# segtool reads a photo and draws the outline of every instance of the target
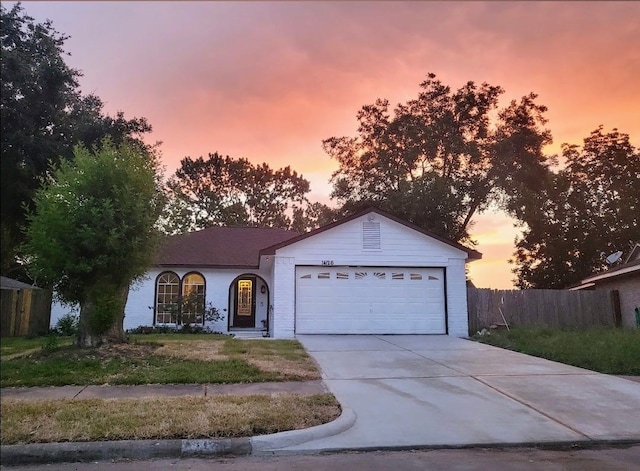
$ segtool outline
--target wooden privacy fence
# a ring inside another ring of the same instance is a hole
[[[618,325],[619,307],[617,291],[593,290],[589,291],[547,290],[499,290],[468,288],[467,292],[469,319],[469,330],[471,334],[495,324],[506,324],[510,327],[519,326],[568,327],[612,326]]]
[[[49,329],[52,296],[50,291],[43,289],[36,288],[30,289],[10,289],[2,288],[0,304],[1,304],[0,335],[3,337],[26,336],[34,336],[43,335],[47,333]]]

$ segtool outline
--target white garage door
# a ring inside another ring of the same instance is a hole
[[[296,271],[296,334],[446,334],[444,291],[444,273],[442,268],[339,267],[309,267],[297,266]]]

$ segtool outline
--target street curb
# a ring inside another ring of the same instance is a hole
[[[7,466],[69,462],[107,461],[124,459],[137,460],[205,456],[242,455],[257,454],[280,448],[302,444],[308,441],[335,435],[350,428],[355,422],[356,415],[352,409],[344,409],[341,415],[334,421],[309,428],[253,437],[221,439],[142,440],[105,441],[95,442],[70,442],[15,445],[0,445],[0,457],[2,464]]]
[[[594,449],[600,447],[624,447],[640,445],[640,439],[585,439],[573,441],[537,441],[515,442],[510,443],[500,442],[453,444],[425,444],[377,446],[342,447],[310,449],[295,449],[273,450],[270,454],[279,456],[296,455],[304,455],[333,454],[349,452],[377,452],[423,450],[454,450],[477,449],[496,449],[529,448],[558,450]]]
[[[0,455],[2,464],[7,466],[69,462],[107,461],[119,459],[139,460],[165,458],[174,458],[213,455],[247,455],[251,453],[250,438],[233,438],[231,439],[174,440],[134,440],[91,442],[72,442],[17,445],[4,445],[0,447]]]
[[[244,438],[218,439],[181,440],[181,450],[180,457],[186,457],[212,455],[250,455],[252,450],[251,446],[250,437]]]
[[[352,427],[356,420],[356,415],[354,410],[350,408],[344,408],[341,414],[338,418],[331,422],[304,429],[283,432],[267,435],[255,436],[250,438],[252,451],[252,454],[260,454],[292,446],[299,445],[314,440],[336,435],[345,431]]]
[[[72,442],[13,445],[3,445],[0,449],[1,460],[4,465],[15,465],[72,462],[103,461],[117,457],[125,459],[140,459],[165,458],[179,456],[181,449],[181,440],[141,440],[139,441]]]
[[[206,456],[247,455],[252,453],[251,438],[240,438],[236,439],[170,440],[109,441],[105,442],[75,442],[1,446],[1,463],[5,466],[121,460],[136,460]],[[286,455],[314,455],[326,453],[423,450],[536,448],[543,449],[589,449],[603,446],[610,447],[622,447],[640,445],[640,440],[634,439],[608,440],[596,440],[505,443],[480,443],[458,444],[354,447],[343,447],[310,450],[254,449],[253,454]],[[305,440],[297,443],[282,441],[283,446],[292,446],[306,442]],[[330,435],[317,435],[310,433],[306,435],[314,439]]]

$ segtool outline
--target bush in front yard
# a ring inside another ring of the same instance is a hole
[[[55,327],[55,331],[62,336],[76,336],[78,331],[78,316],[71,313],[67,313],[58,319]]]

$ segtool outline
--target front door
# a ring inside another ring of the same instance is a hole
[[[233,327],[248,327],[255,328],[255,278],[242,278],[237,280],[235,288],[235,309]]]

